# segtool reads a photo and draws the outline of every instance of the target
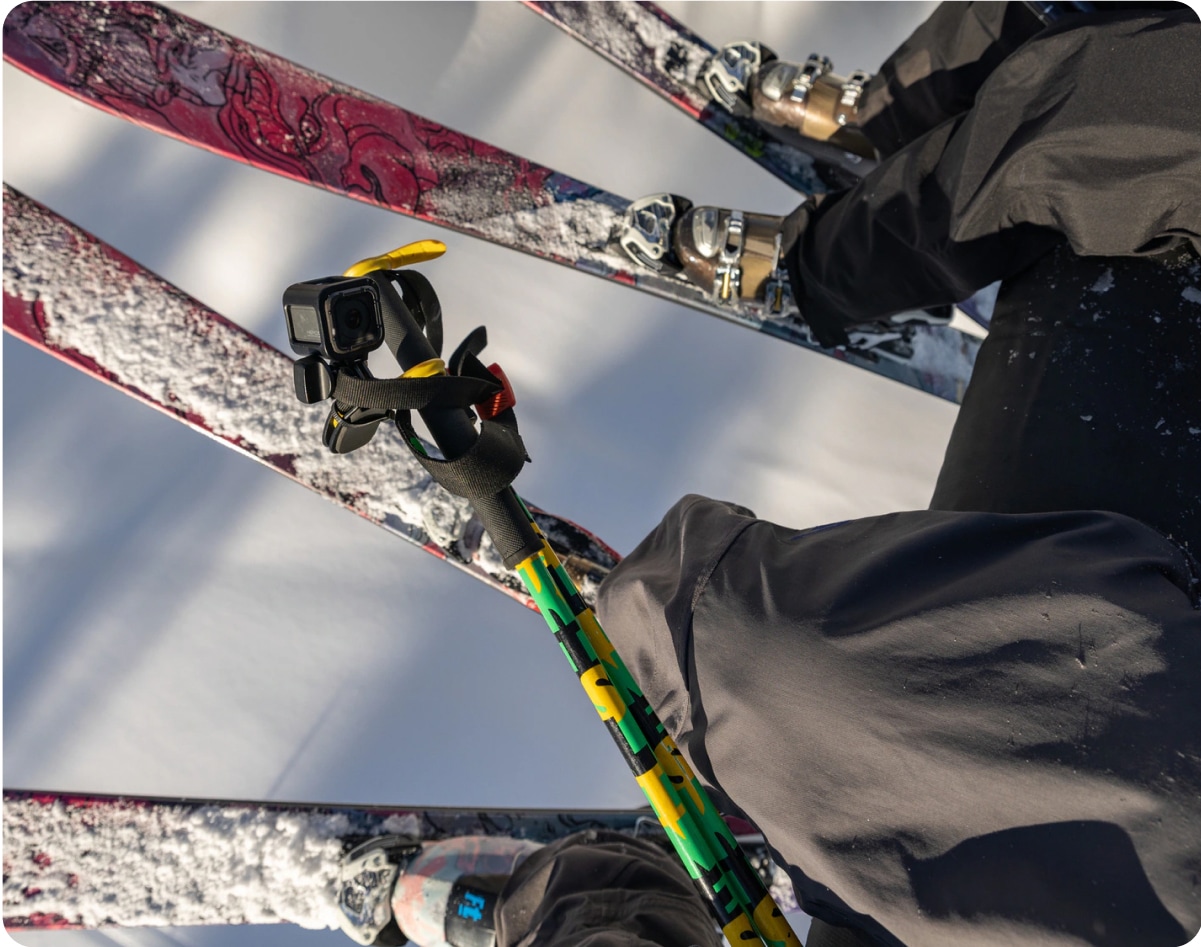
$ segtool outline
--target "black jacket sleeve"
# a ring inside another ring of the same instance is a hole
[[[969,110],[980,87],[997,66],[1021,45],[1045,27],[1025,3],[983,2],[945,2],[885,61],[866,88],[859,113],[858,125],[885,158],[945,121]]]
[[[901,513],[800,532],[755,519],[736,507],[694,496],[683,499],[601,587],[600,617],[622,656],[700,778],[758,826],[791,876],[804,909],[824,920],[864,930],[882,944],[928,947],[1010,944],[1016,930],[1027,947],[1066,947],[1084,942],[1109,947],[1178,947],[1201,929],[1201,769],[1201,623],[1189,561],[1178,548],[1134,519],[1098,512],[1014,515],[926,511]]]

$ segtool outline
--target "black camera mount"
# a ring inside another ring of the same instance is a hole
[[[542,545],[511,485],[528,457],[517,427],[512,390],[499,366],[485,367],[478,357],[488,339],[482,326],[469,335],[445,364],[440,357],[443,339],[440,304],[431,284],[420,272],[369,268],[356,274],[296,283],[285,292],[283,302],[292,349],[303,356],[294,364],[296,397],[305,404],[333,399],[323,432],[323,444],[334,453],[348,453],[368,443],[383,420],[394,420],[411,452],[433,478],[451,493],[469,499],[509,568],[538,551]],[[384,344],[405,373],[397,379],[376,379],[367,366],[367,356]],[[412,424],[411,411],[418,411],[446,460],[430,457]]]

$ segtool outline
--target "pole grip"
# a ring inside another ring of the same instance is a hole
[[[513,488],[509,486],[492,496],[473,496],[468,499],[507,567],[512,568],[541,549],[542,544]],[[393,353],[400,367],[406,371],[421,363],[437,358],[438,354],[407,307],[386,271],[374,271],[368,275],[379,287],[382,312],[386,327],[386,337],[398,339]],[[430,407],[418,411],[434,441],[449,461],[465,455],[480,436],[471,415],[465,408]]]
[[[492,497],[471,498],[471,504],[507,568],[512,569],[543,548],[542,540],[534,530],[523,505],[511,486]]]

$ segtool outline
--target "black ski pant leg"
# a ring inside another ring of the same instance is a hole
[[[497,947],[536,943],[542,947],[688,947],[717,947],[722,941],[712,918],[674,854],[644,839],[634,839],[604,830],[585,830],[546,846],[526,859],[504,886],[495,911]],[[859,931],[813,919],[805,947],[874,947],[875,941]]]
[[[937,510],[1009,513],[1039,513],[1064,510],[1104,510],[1133,516],[1201,556],[1201,259],[1187,247],[1157,257],[1081,258],[1062,245],[1001,287],[989,335],[979,352],[971,381],[951,435],[930,507]]]
[[[906,309],[962,298],[996,278],[1004,280],[989,338],[982,347],[931,503],[934,509],[1015,513],[1097,508],[1131,515],[1199,551],[1201,542],[1201,272],[1194,249],[1201,233],[1201,29],[1192,11],[1112,14],[1068,30],[1041,33],[992,72],[970,112],[939,127],[888,159],[863,184],[817,209],[792,262],[805,316],[832,329]]]
[[[861,931],[852,928],[833,925],[818,918],[813,918],[809,932],[809,936],[805,939],[805,947],[875,947],[877,942]]]
[[[984,82],[971,110],[938,126],[887,159],[854,188],[797,212],[790,224],[801,235],[785,258],[801,312],[824,345],[844,342],[845,328],[900,312],[961,300],[987,284],[1016,275],[1065,240],[1078,255],[1120,256],[1158,251],[1186,239],[1201,247],[1201,26],[1193,11],[1106,14],[1041,32],[1001,63]]]
[[[648,840],[632,838],[605,830],[585,830],[554,842],[527,857],[505,884],[495,910],[497,947],[536,943],[541,947],[720,947],[721,937],[707,907],[675,854]]]

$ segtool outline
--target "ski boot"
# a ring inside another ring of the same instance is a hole
[[[657,194],[635,201],[629,206],[619,239],[620,245],[633,260],[648,268],[665,274],[682,276],[721,303],[732,304],[742,301],[762,302],[770,314],[785,315],[792,298],[782,261],[784,250],[783,217],[708,207],[695,207],[687,200],[671,194]]]
[[[704,206],[694,206],[684,198],[664,193],[637,200],[628,207],[618,243],[634,261],[656,272],[681,278],[703,290],[715,303],[757,311],[764,318],[803,325],[783,261],[797,235],[786,233],[784,217]],[[905,312],[877,322],[850,328],[844,347],[905,362],[914,357],[913,335],[916,326],[947,326],[952,318],[952,306]]]
[[[345,854],[340,874],[338,900],[342,930],[359,944],[380,947],[399,947],[411,939],[422,947],[495,947],[494,909],[499,894],[511,873],[533,852],[542,847],[539,843],[505,837],[468,836],[423,843],[410,837],[390,835],[370,839]]]
[[[749,116],[767,124],[790,128],[808,138],[829,143],[845,151],[867,158],[875,158],[876,150],[857,128],[859,103],[870,74],[859,69],[845,77],[834,74],[831,59],[813,53],[803,65],[781,61],[768,47],[756,42],[741,41],[725,45],[702,69],[697,80],[703,90],[735,115]]]

